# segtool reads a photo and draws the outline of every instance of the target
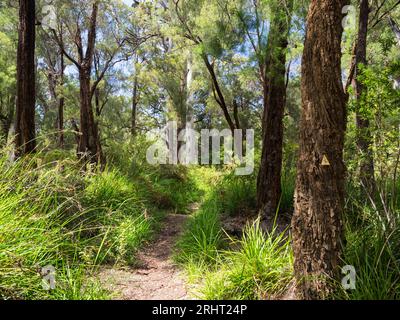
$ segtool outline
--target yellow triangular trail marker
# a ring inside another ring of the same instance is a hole
[[[324,166],[329,166],[331,165],[326,155],[324,155],[322,161],[321,165]]]

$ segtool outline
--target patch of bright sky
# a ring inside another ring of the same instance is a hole
[[[123,78],[127,79],[129,75],[133,73],[133,67],[131,61],[127,60],[129,61],[123,61],[114,66],[114,69],[118,70],[123,73]],[[72,64],[69,64],[66,68],[65,73],[69,76],[73,78],[77,79],[78,74],[77,73],[76,66]],[[131,90],[127,89],[126,88],[126,83],[124,83],[124,85],[120,87],[118,93],[125,96],[130,96],[131,94]],[[131,6],[133,2],[133,0],[118,0],[116,1],[121,1],[125,4]],[[115,75],[115,71],[110,71],[106,74],[105,78],[110,77],[110,73]]]
[[[124,3],[128,5],[132,5],[133,1],[134,0],[122,0]]]

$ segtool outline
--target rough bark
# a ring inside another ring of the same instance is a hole
[[[34,152],[36,147],[35,132],[35,32],[35,0],[20,0],[19,15],[19,34],[17,58],[17,88],[15,132],[16,136],[15,140],[16,156],[19,157]]]
[[[136,136],[137,130],[136,125],[137,113],[138,99],[139,101],[138,92],[138,79],[137,75],[135,75],[133,87],[132,101],[132,105],[131,124],[131,132],[132,136]]]
[[[63,149],[65,144],[64,137],[64,110],[65,100],[63,92],[61,92],[61,94],[59,98],[58,111],[58,117],[57,121],[58,125],[59,145]],[[61,88],[63,87],[64,83],[64,68],[65,70],[64,56],[62,52],[60,54],[60,82],[59,84]]]
[[[15,93],[11,94],[7,94],[4,98],[0,92],[0,140],[1,146],[7,145],[9,133],[14,120],[15,106]]]
[[[300,129],[300,146],[295,201],[295,211],[292,223],[293,243],[295,261],[294,265],[299,296],[305,299],[317,299],[326,298],[331,292],[331,280],[339,276],[338,268],[340,263],[342,234],[342,218],[344,203],[344,190],[345,168],[343,160],[344,138],[346,127],[346,95],[344,91],[341,76],[341,67],[342,7],[348,4],[348,0],[313,0],[310,5],[307,20],[307,28],[302,65],[302,113]]]
[[[99,141],[98,125],[95,119],[92,104],[92,99],[96,88],[91,88],[91,75],[95,49],[99,1],[95,1],[93,4],[89,30],[88,31],[88,43],[86,52],[83,56],[83,48],[81,40],[78,39],[80,55],[79,71],[80,91],[80,136],[78,148],[78,157],[82,159],[83,161],[97,164],[102,162],[103,157],[100,140]]]
[[[360,165],[360,179],[367,192],[371,195],[375,194],[376,186],[374,172],[374,162],[372,148],[373,141],[370,129],[370,122],[367,116],[363,115],[361,111],[362,95],[368,90],[360,80],[359,76],[362,72],[362,67],[367,65],[367,46],[368,24],[370,10],[368,0],[361,0],[360,4],[359,25],[355,61],[355,75],[353,83],[357,101],[356,115],[357,135],[357,145],[362,157]]]
[[[258,208],[264,216],[274,216],[277,212],[282,193],[281,186],[281,176],[283,152],[283,120],[286,101],[286,52],[288,45],[288,38],[290,26],[290,17],[287,16],[287,10],[291,13],[293,2],[289,0],[287,4],[287,8],[281,7],[274,8],[275,15],[272,22],[267,49],[265,68],[264,95],[263,138],[263,143],[261,163],[258,179],[257,190],[257,200]]]
[[[88,23],[89,27],[87,32],[86,51],[84,48],[82,36],[82,32],[78,22],[77,24],[73,42],[76,46],[77,56],[76,60],[65,48],[61,37],[53,29],[53,34],[56,41],[61,49],[64,56],[76,66],[79,72],[80,94],[80,118],[79,139],[77,151],[78,158],[87,163],[97,164],[101,163],[104,168],[105,160],[102,150],[98,125],[94,115],[92,104],[92,100],[98,85],[103,78],[111,63],[111,58],[106,65],[96,81],[91,85],[91,77],[95,51],[97,27],[97,22],[99,6],[100,2],[97,0],[93,2],[91,16]]]
[[[78,155],[82,160],[93,163],[100,163],[101,157],[101,147],[98,134],[98,127],[94,117],[91,94],[90,77],[90,67],[85,67],[87,68],[81,69],[79,78],[80,80],[80,136],[78,150]]]

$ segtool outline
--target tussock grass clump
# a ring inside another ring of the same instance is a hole
[[[176,245],[177,251],[175,255],[175,260],[179,263],[183,264],[197,262],[201,264],[213,262],[217,259],[218,251],[223,245],[223,235],[219,218],[219,207],[215,201],[211,201],[207,205],[203,205],[203,207],[191,217],[187,225],[184,233]]]
[[[200,196],[196,187],[189,177],[185,173],[185,176],[164,178],[153,174],[150,178],[147,184],[153,192],[149,195],[151,200],[153,200],[161,207],[168,210],[172,210],[179,214],[190,214],[190,205],[198,200]]]
[[[212,271],[207,274],[205,278],[204,285],[200,291],[202,297],[206,299],[221,300],[229,299],[240,300],[247,300],[268,299],[283,294],[285,290],[293,278],[292,263],[292,253],[289,239],[283,233],[279,234],[275,231],[269,234],[264,233],[260,226],[259,219],[254,224],[250,224],[245,228],[243,237],[239,240],[232,240],[234,247],[238,247],[238,250],[227,251],[223,252],[216,271]]]
[[[0,299],[100,299],[107,298],[108,294],[92,276],[96,270],[98,265],[107,262],[135,264],[135,251],[152,235],[152,227],[157,218],[146,216],[146,202],[140,196],[132,183],[116,171],[109,171],[102,173],[81,173],[79,164],[71,160],[46,162],[42,153],[11,163],[3,152],[0,159]],[[41,270],[47,266],[53,266],[56,271],[56,290],[49,291],[43,290]]]
[[[256,175],[244,176],[236,176],[232,170],[222,178],[217,190],[220,189],[220,196],[221,207],[226,214],[230,215],[234,215],[245,214],[256,209],[256,201],[257,197],[256,192]]]
[[[351,265],[355,267],[356,277],[355,290],[342,291],[339,296],[340,298],[354,300],[396,300],[400,298],[400,281],[399,246],[400,239],[399,235],[392,234],[386,239],[383,237],[377,237],[372,234],[370,229],[363,232],[349,232],[347,238],[349,242],[345,252],[344,261],[346,265]]]

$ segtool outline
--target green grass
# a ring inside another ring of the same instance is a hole
[[[185,172],[185,177],[166,177],[154,175],[150,177],[150,182],[148,182],[148,186],[151,184],[153,200],[165,209],[171,210],[179,214],[190,214],[190,205],[198,200],[200,196],[195,186]]]
[[[175,260],[180,263],[184,264],[190,262],[197,262],[202,263],[215,261],[218,255],[218,251],[223,245],[222,237],[223,233],[220,225],[218,205],[216,202],[212,201],[203,207],[191,217],[186,227],[186,230],[177,243],[176,248]]]
[[[100,264],[136,265],[136,254],[153,236],[160,227],[165,212],[192,213],[176,246],[174,260],[185,269],[190,282],[196,283],[198,297],[206,299],[268,299],[279,297],[293,280],[293,258],[289,239],[283,234],[263,232],[258,221],[247,226],[242,237],[234,240],[224,233],[221,222],[223,218],[255,212],[256,184],[255,176],[243,177],[234,176],[230,168],[154,166],[147,165],[140,152],[129,154],[130,146],[123,157],[111,160],[105,172],[82,173],[76,160],[70,160],[66,153],[40,153],[13,164],[9,163],[5,151],[0,157],[0,299],[108,299],[111,293],[104,290],[96,279],[96,273]],[[396,198],[392,197],[393,184],[388,184],[390,190],[385,193],[386,202],[371,204],[356,187],[349,185],[345,219],[346,241],[342,265],[353,265],[357,271],[356,290],[343,291],[339,283],[334,298],[345,299],[400,299],[400,245],[399,210],[400,184]],[[294,174],[286,174],[282,179],[283,192],[281,202],[281,211],[290,212],[293,206]],[[42,288],[41,268],[49,265],[56,267],[56,290],[47,291]],[[199,210],[192,212],[194,203],[199,204]]]
[[[278,234],[274,232],[268,235],[263,232],[258,221],[251,225],[247,226],[241,239],[237,240],[230,239],[224,232],[221,226],[221,217],[242,214],[254,209],[255,199],[255,177],[235,177],[231,171],[219,171],[209,168],[201,168],[191,172],[193,179],[200,190],[204,192],[200,209],[192,215],[183,234],[177,244],[175,255],[175,261],[184,267],[189,281],[200,285],[197,294],[201,299],[217,300],[222,299],[262,299],[282,293],[292,279],[292,257],[289,239],[286,239],[284,234]]]
[[[5,154],[0,159],[0,299],[105,299],[110,297],[95,278],[98,265],[105,263],[113,263],[133,265],[136,263],[135,254],[140,247],[150,239],[162,215],[142,197],[134,183],[116,170],[109,170],[103,173],[83,173],[79,171],[79,164],[72,160],[55,160],[47,163],[45,154],[41,153],[13,164],[9,163]],[[56,289],[51,291],[43,290],[40,269],[50,265],[56,268]]]
[[[250,300],[267,299],[278,296],[283,293],[293,279],[292,262],[292,255],[290,241],[284,233],[279,234],[275,231],[267,235],[261,228],[258,220],[253,224],[249,224],[245,229],[242,239],[234,241],[234,246],[240,249],[223,252],[217,266],[217,271],[212,271],[206,274],[204,285],[200,292],[202,298],[214,300]]]
[[[115,145],[111,144],[108,151],[110,155],[109,160],[110,166],[117,168],[123,175],[128,177],[135,182],[141,198],[145,199],[150,203],[157,207],[165,210],[174,211],[179,214],[189,214],[191,204],[200,200],[203,194],[193,179],[192,170],[185,166],[165,165],[155,166],[148,163],[146,157],[147,146],[150,146],[150,142],[141,137],[137,137],[138,140],[132,141],[129,143]],[[194,171],[198,170],[195,167]]]
[[[354,266],[356,271],[356,288],[342,293],[341,298],[353,300],[396,300],[400,298],[400,267],[398,257],[398,252],[392,250],[398,250],[398,235],[396,240],[397,244],[393,243],[395,235],[392,239],[383,240],[385,239],[371,235],[369,231],[363,233],[357,232],[348,235],[348,240],[353,242],[346,247],[345,258],[345,263]]]
[[[199,201],[200,208],[190,216],[189,220],[185,227],[185,231],[178,241],[176,245],[174,258],[176,262],[186,266],[191,265],[205,265],[212,264],[217,259],[218,251],[224,246],[223,233],[220,220],[222,207],[219,190],[221,179],[221,173],[213,168],[203,167],[193,167],[190,171],[189,176],[197,188],[199,196],[196,200]]]
[[[220,190],[220,198],[221,206],[226,214],[233,216],[243,214],[248,214],[249,212],[253,212],[256,208],[256,179],[255,175],[247,176],[236,176],[233,171],[227,174],[226,173],[217,188]]]
[[[105,297],[103,290],[92,289],[97,285],[86,283],[85,274],[76,270],[92,269],[93,265],[91,258],[83,259],[78,257],[85,249],[85,241],[78,238],[81,231],[78,226],[69,229],[68,224],[82,213],[67,218],[61,215],[57,208],[46,207],[45,202],[52,202],[45,190],[35,189],[32,185],[24,191],[20,189],[17,182],[18,191],[9,190],[3,181],[1,188],[0,209],[0,298],[5,299],[53,299],[61,296],[88,299],[100,299]],[[42,281],[39,271],[47,265],[53,265],[56,269],[57,286],[55,291],[45,291],[42,287]]]
[[[396,205],[391,205],[394,201],[388,197],[387,204],[377,202],[373,205],[355,188],[350,188],[347,206],[346,223],[346,245],[343,260],[345,265],[351,265],[355,267],[356,273],[356,290],[343,291],[338,284],[338,292],[336,297],[341,299],[360,300],[385,300],[400,299],[400,224],[399,226],[400,210]]]
[[[258,223],[247,227],[242,238],[229,245],[229,240],[222,230],[220,221],[224,217],[248,212],[254,200],[254,179],[250,177],[236,177],[226,170],[217,170],[209,168],[190,170],[191,178],[203,193],[200,209],[191,218],[178,244],[174,259],[183,266],[190,282],[196,283],[198,298],[211,299],[269,299],[281,295],[293,280],[293,261],[290,241],[281,234],[266,234],[262,232]],[[333,298],[357,300],[374,299],[400,299],[400,237],[398,199],[391,199],[392,188],[386,192],[385,203],[377,202],[373,206],[357,187],[349,186],[345,219],[346,239],[342,264],[355,266],[356,272],[356,290],[344,291],[340,283],[337,284],[337,291]],[[295,182],[295,174],[287,174],[282,179],[283,192],[281,202],[281,211],[290,212],[293,208],[293,198]]]
[[[296,181],[296,177],[295,172],[285,172],[282,177],[281,181],[282,185],[282,193],[280,203],[280,211],[282,212],[289,213],[293,212],[294,204],[295,185]]]

